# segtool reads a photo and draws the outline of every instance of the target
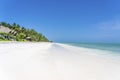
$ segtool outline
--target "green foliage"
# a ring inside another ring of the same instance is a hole
[[[26,36],[24,33],[19,33],[21,34],[16,35],[16,40],[19,41],[24,41]]]
[[[1,33],[2,35],[6,35],[11,37],[15,39],[17,41],[26,41],[27,39],[25,38],[30,37],[31,39],[31,41],[41,42],[39,41],[49,42],[49,40],[44,36],[40,33],[37,32],[33,29],[26,29],[25,27],[21,27],[19,24],[13,23],[12,25],[8,23],[2,22],[1,21],[0,25],[10,28],[12,31],[11,32],[7,34],[8,33]]]
[[[7,26],[8,25],[4,22],[1,22],[0,24],[3,26]]]

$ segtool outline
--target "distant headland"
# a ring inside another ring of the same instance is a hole
[[[0,22],[0,41],[23,41],[38,42],[50,42],[43,34],[39,33],[33,29],[28,29],[24,27],[20,26],[20,25],[15,23],[11,24],[4,22]]]

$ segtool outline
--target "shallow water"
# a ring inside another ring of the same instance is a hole
[[[64,44],[74,45],[72,46],[82,47],[89,48],[102,50],[109,51],[119,54],[120,54],[120,43],[66,43]]]
[[[110,58],[119,62],[120,62],[120,43],[63,43],[65,44],[74,46],[82,48],[89,49],[94,52],[93,53],[89,53],[93,55],[98,55],[104,57],[105,58],[110,57]]]

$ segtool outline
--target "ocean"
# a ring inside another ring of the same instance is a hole
[[[74,46],[81,47],[94,49],[105,50],[113,52],[120,54],[120,43],[65,43],[63,44],[68,44]]]
[[[63,43],[66,44],[79,47],[87,48],[101,51],[105,53],[105,55],[107,51],[107,54],[111,54],[112,55],[117,56],[117,59],[119,57],[120,59],[120,43]]]

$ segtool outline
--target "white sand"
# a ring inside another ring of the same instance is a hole
[[[61,44],[53,43],[0,43],[0,80],[120,80],[120,65],[119,61],[112,60],[110,57],[105,57],[97,55],[97,52],[99,55],[99,53],[102,54],[102,50],[101,53],[100,52],[100,51],[83,48],[79,48]]]

